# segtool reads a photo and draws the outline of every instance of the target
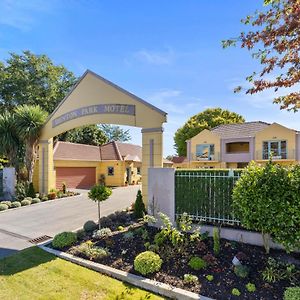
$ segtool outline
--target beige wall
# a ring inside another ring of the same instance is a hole
[[[197,135],[192,138],[191,139],[191,153],[194,154],[196,153],[196,146],[199,144],[214,144],[215,152],[215,154],[220,153],[221,147],[221,141],[220,136],[216,135],[209,131],[209,130],[206,129],[202,131]]]
[[[290,151],[295,151],[296,147],[296,132],[293,130],[285,127],[276,123],[274,123],[265,129],[257,133],[255,137],[255,150],[256,154],[261,154],[262,151],[263,147],[263,141],[278,140],[286,140],[287,142],[287,149],[290,154],[292,152]],[[257,160],[261,160],[261,155],[260,156],[260,157],[255,156]]]

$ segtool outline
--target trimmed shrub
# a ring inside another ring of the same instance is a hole
[[[249,268],[247,266],[241,265],[236,265],[234,268],[234,272],[237,276],[241,278],[245,278],[248,277],[249,273]]]
[[[15,201],[11,203],[11,208],[16,208],[21,207],[21,203],[19,201]]]
[[[241,293],[237,288],[233,288],[231,294],[232,292],[232,295],[236,296],[240,296],[241,294]]]
[[[33,198],[31,197],[27,197],[23,200],[26,200],[30,202],[31,203]]]
[[[21,206],[27,206],[31,204],[31,201],[25,199],[21,201]]]
[[[89,232],[88,233],[92,232],[96,229],[97,229],[98,226],[97,225],[94,221],[90,220],[86,222],[85,223],[83,226],[83,230],[84,228],[85,232]]]
[[[29,183],[27,194],[28,197],[35,198],[36,196],[36,194],[33,183],[31,183],[33,182]]]
[[[255,292],[256,291],[256,287],[255,284],[249,282],[249,283],[246,284],[246,288],[248,292]]]
[[[93,234],[93,238],[100,239],[106,237],[107,237],[112,234],[112,232],[110,228],[101,228],[101,229],[94,232]]]
[[[190,274],[184,274],[184,279],[183,279],[185,283],[190,284],[196,284],[198,281],[198,277],[194,275]]]
[[[31,203],[34,204],[39,203],[42,201],[38,198],[33,198]]]
[[[49,196],[42,196],[41,201],[44,202],[49,200],[48,197]]]
[[[286,289],[284,293],[284,300],[299,300],[300,298],[300,287],[290,287]]]
[[[300,165],[296,165],[288,168],[273,163],[270,161],[264,166],[260,166],[253,162],[244,170],[240,178],[237,182],[233,190],[233,206],[235,214],[241,221],[241,223],[246,229],[260,231],[263,235],[266,252],[268,253],[270,246],[269,244],[271,236],[277,242],[283,245],[287,251],[291,251],[300,246],[300,218],[299,214],[300,208],[300,198],[299,194],[300,186]]]
[[[206,261],[199,257],[196,256],[191,258],[188,264],[192,269],[197,270],[203,269],[207,267],[207,265]]]
[[[80,229],[76,231],[77,239],[81,240],[85,237],[86,233],[84,229]]]
[[[146,212],[145,205],[143,201],[141,190],[138,190],[135,203],[134,206],[134,213],[135,217],[139,219],[139,218],[143,218]]]
[[[3,211],[8,209],[9,208],[8,205],[4,204],[0,204],[0,211]]]
[[[1,201],[0,204],[4,204],[8,206],[10,209],[12,202],[10,201]]]
[[[63,249],[63,248],[71,246],[75,244],[77,240],[77,236],[76,233],[70,232],[63,232],[56,235],[55,236],[52,242],[52,246],[57,249]]]
[[[162,260],[159,255],[151,251],[146,251],[137,255],[134,261],[134,268],[135,270],[143,275],[145,275],[157,272],[161,269],[162,261]]]

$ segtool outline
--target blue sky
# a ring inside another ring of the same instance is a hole
[[[47,54],[56,64],[63,64],[79,77],[86,69],[90,69],[151,103],[168,112],[168,122],[165,126],[164,145],[164,155],[174,154],[173,143],[174,132],[191,116],[209,107],[222,107],[242,114],[247,121],[260,120],[279,123],[300,130],[299,114],[279,110],[277,105],[272,104],[273,92],[269,91],[252,96],[233,93],[233,87],[245,83],[245,78],[259,67],[246,50],[235,48],[223,50],[221,46],[221,40],[237,36],[239,32],[248,29],[239,22],[241,18],[262,7],[262,0],[221,0],[157,1],[117,0],[103,1],[89,0],[81,1],[65,0],[37,1],[23,0],[0,0],[0,60],[7,58],[9,52],[18,52],[28,49],[37,54]],[[140,129],[131,128],[132,142],[141,144]]]

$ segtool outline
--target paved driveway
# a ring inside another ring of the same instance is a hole
[[[10,211],[0,212],[0,258],[11,254],[20,250],[33,245],[27,241],[45,235],[53,237],[56,234],[63,231],[74,230],[82,226],[87,220],[97,220],[97,204],[87,197],[87,191],[81,190],[82,195],[80,196],[56,200],[30,206]],[[107,215],[118,210],[128,207],[135,199],[139,186],[122,187],[115,188],[111,197],[106,201],[101,204],[101,216]]]

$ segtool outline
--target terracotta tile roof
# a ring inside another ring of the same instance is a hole
[[[217,134],[223,138],[235,138],[250,137],[254,137],[256,133],[270,126],[270,125],[271,124],[260,121],[256,121],[252,122],[239,123],[229,124],[223,124],[211,129],[211,132]]]
[[[90,145],[72,143],[68,142],[64,142],[58,141],[55,146],[54,149],[54,160],[73,160],[94,161],[99,161],[101,160],[99,147]]]
[[[187,161],[187,158],[183,156],[175,156],[172,158],[172,162],[175,163],[182,163]]]
[[[140,146],[126,143],[116,142],[112,142],[105,144],[101,146],[96,146],[73,143],[68,142],[64,142],[58,141],[54,148],[54,160],[74,160],[93,161],[116,160],[133,161],[142,162],[142,147]]]
[[[115,142],[116,145],[122,158],[126,161],[127,160],[142,161],[142,148],[141,146],[127,143]]]

